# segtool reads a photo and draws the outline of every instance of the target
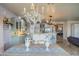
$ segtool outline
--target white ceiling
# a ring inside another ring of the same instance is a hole
[[[75,3],[54,3],[53,5],[52,3],[52,7],[55,9],[55,13],[54,16],[58,18],[64,18],[62,17],[66,18],[77,17],[79,17],[79,4]],[[0,4],[2,5],[6,8],[14,13],[19,16],[23,14],[23,8],[26,8],[27,12],[30,11],[31,5],[30,3],[6,3],[4,4]],[[46,11],[47,7],[46,8],[47,4],[45,3],[41,4],[43,3],[39,4],[41,3],[37,4],[34,5],[38,6],[39,12],[40,14],[41,11],[41,7],[44,6],[45,7],[44,10],[45,15],[46,15]],[[53,7],[54,4],[55,8]],[[50,12],[51,12],[51,11],[50,10]],[[52,14],[53,16],[53,13]]]

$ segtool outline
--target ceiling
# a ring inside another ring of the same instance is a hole
[[[52,15],[56,18],[66,18],[79,17],[79,4],[77,3],[57,3],[51,4],[52,7],[55,11],[55,13],[51,12],[51,9],[48,13],[46,10],[47,10],[47,5],[49,4],[43,3],[39,3],[37,4],[33,4],[38,7],[38,10],[40,14],[42,11],[42,5],[44,8],[44,14],[47,18],[46,14],[47,15],[50,11],[51,15]],[[31,10],[31,4],[29,3],[6,3],[4,4],[0,4],[2,5],[9,10],[14,13],[18,16],[24,15],[23,14],[23,10],[25,7],[27,12]]]

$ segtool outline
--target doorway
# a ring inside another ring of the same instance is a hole
[[[57,24],[56,26],[57,38],[57,42],[62,42],[63,40],[63,24]]]

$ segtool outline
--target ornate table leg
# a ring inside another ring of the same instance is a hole
[[[27,40],[25,40],[25,43],[26,51],[29,51],[30,42],[27,38]]]
[[[45,44],[46,48],[46,51],[49,51],[49,46],[50,44],[47,40]]]

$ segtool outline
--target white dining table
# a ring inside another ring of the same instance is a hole
[[[49,43],[52,36],[52,33],[35,33],[33,34],[32,35],[32,39],[36,45],[37,44],[39,43],[40,44],[45,44],[46,41],[49,41]]]

